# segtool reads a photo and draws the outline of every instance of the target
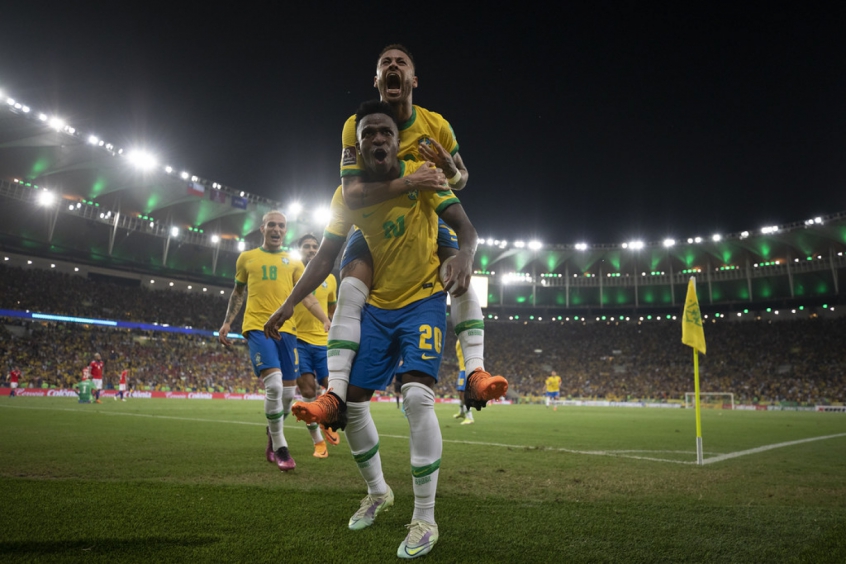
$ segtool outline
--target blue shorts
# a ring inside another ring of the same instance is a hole
[[[261,371],[271,368],[277,368],[281,370],[283,380],[287,381],[296,380],[299,375],[297,358],[296,337],[288,333],[280,333],[281,339],[278,341],[265,337],[262,331],[255,330],[245,333],[248,342],[250,353],[250,359],[256,376],[260,376]]]
[[[328,377],[327,354],[327,346],[323,346],[310,344],[298,339],[297,342],[297,353],[300,375],[305,374],[313,374],[318,381]]]
[[[547,391],[546,394],[546,396],[552,399],[556,399],[559,398],[560,392],[551,392]]]
[[[401,374],[417,371],[437,379],[442,357],[446,322],[446,292],[440,292],[397,310],[386,310],[366,304],[362,314],[361,333],[362,337],[358,353],[355,358],[350,375],[350,384],[368,390],[385,390],[397,371],[397,363],[402,360]]]
[[[352,261],[361,259],[372,263],[372,258],[365,239],[361,230],[356,229],[348,239],[342,258],[340,265],[340,269],[345,268]],[[439,247],[444,247],[458,250],[459,248],[456,234],[443,220],[439,218],[438,223],[438,234],[437,241]]]
[[[456,390],[460,392],[465,391],[466,381],[466,374],[464,370],[461,370],[459,373],[456,388]]]

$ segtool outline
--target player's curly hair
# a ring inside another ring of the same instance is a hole
[[[356,112],[356,129],[357,129],[361,119],[372,114],[384,114],[390,117],[394,124],[398,126],[396,115],[393,108],[389,103],[379,100],[371,100],[361,104]]]
[[[417,69],[415,60],[409,49],[403,45],[398,43],[394,43],[387,46],[382,49],[377,59],[377,67],[382,57],[387,51],[392,50],[398,50],[403,52],[407,56],[411,63],[411,64],[415,71]]]
[[[313,234],[311,233],[307,233],[305,234],[297,240],[297,247],[301,247],[304,242],[309,239],[313,239],[315,241],[319,244],[320,243],[319,239]]]

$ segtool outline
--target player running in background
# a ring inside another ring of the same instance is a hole
[[[95,353],[94,358],[89,365],[90,374],[93,384],[94,390],[95,403],[101,403],[100,398],[101,391],[103,388],[103,372],[104,364],[99,353]]]
[[[267,422],[268,443],[265,454],[268,461],[276,464],[281,471],[293,470],[297,465],[290,454],[284,432],[283,419],[290,411],[298,375],[296,340],[296,326],[291,318],[281,329],[283,334],[279,342],[266,338],[263,333],[264,322],[288,296],[295,283],[302,274],[304,267],[301,261],[293,259],[282,247],[287,231],[287,219],[281,212],[271,211],[264,215],[260,228],[263,238],[262,246],[241,253],[236,262],[235,285],[230,297],[225,319],[219,331],[219,341],[227,347],[232,344],[228,337],[231,325],[246,300],[246,307],[242,327],[243,335],[248,342],[251,361],[255,375],[262,379],[266,393],[264,408]],[[307,296],[303,301],[309,311],[323,323],[328,331],[329,321],[314,296]]]
[[[560,393],[561,379],[554,370],[553,370],[545,382],[546,394],[546,407],[548,408],[551,402],[553,405],[553,410],[557,412],[557,404],[559,399]]]
[[[92,391],[95,387],[93,383],[89,378],[90,374],[90,369],[87,367],[83,369],[82,380],[73,386],[77,389],[77,394],[79,398],[78,403],[92,403]]]
[[[128,372],[125,368],[120,374],[119,387],[119,393],[121,401],[126,401],[124,395],[127,390],[127,380]],[[117,393],[114,397],[115,400],[119,399]]]
[[[10,383],[10,393],[9,397],[16,397],[16,389],[18,388],[21,376],[21,372],[17,367],[13,367],[9,374],[8,378]]]
[[[300,302],[295,309],[294,320],[297,330],[297,350],[300,374],[297,383],[304,402],[309,403],[315,401],[320,386],[327,387],[328,372],[327,363],[327,333],[323,324],[316,318]],[[334,313],[337,301],[337,285],[334,275],[330,274],[313,293],[325,314],[331,319]],[[299,239],[298,246],[305,267],[316,254],[320,243],[313,234],[306,234]],[[314,444],[314,456],[318,458],[328,458],[328,451],[318,423],[307,424]],[[327,428],[324,432],[329,443],[335,445],[340,444],[337,432]]]
[[[456,388],[459,393],[460,405],[460,411],[452,417],[458,419],[462,419],[461,425],[469,425],[474,423],[474,417],[471,409],[468,409],[464,402],[464,396],[466,384],[466,373],[464,360],[460,342],[456,341],[456,351],[459,367],[459,373]]]
[[[414,173],[389,181],[365,181],[363,162],[356,149],[356,129],[355,116],[350,117],[344,125],[342,140],[341,176],[345,203],[354,210],[380,203],[399,195],[416,194],[420,191],[438,191],[444,189],[444,179],[454,191],[462,189],[467,183],[468,173],[458,152],[458,144],[450,125],[441,115],[412,104],[412,91],[418,84],[413,58],[406,47],[394,44],[384,48],[378,59],[374,85],[379,91],[381,100],[391,105],[400,125],[399,158],[405,162],[432,161],[437,167],[421,167]],[[342,260],[338,307],[329,336],[329,392],[312,404],[294,408],[297,419],[315,419],[325,425],[332,423],[325,415],[344,409],[350,370],[361,340],[361,321],[362,309],[367,301],[374,272],[370,252],[360,232],[356,231],[350,238]],[[452,294],[451,310],[456,333],[465,353],[468,376],[467,406],[480,409],[486,405],[485,390],[493,386],[508,385],[501,376],[491,377],[484,369],[484,324],[481,306],[473,288],[466,292]],[[444,266],[458,252],[453,234],[445,224],[438,228],[439,256]]]
[[[398,364],[402,360],[403,399],[410,430],[410,449],[414,510],[408,534],[396,552],[400,558],[415,558],[431,551],[439,535],[434,513],[435,501],[443,443],[434,407],[434,389],[443,351],[443,334],[446,328],[446,298],[439,272],[435,233],[438,214],[457,230],[461,250],[444,270],[444,284],[454,284],[457,296],[468,289],[478,235],[451,190],[403,194],[386,202],[353,211],[344,204],[340,186],[332,200],[332,218],[317,254],[288,299],[265,324],[266,334],[273,336],[278,325],[292,315],[296,301],[310,293],[329,273],[353,223],[359,227],[371,251],[375,268],[373,283],[360,330],[367,336],[362,342],[351,371],[348,392],[346,438],[369,492],[347,525],[355,531],[372,525],[377,514],[394,504],[394,496],[383,475],[379,450],[379,436],[370,412],[370,400],[375,390],[384,390],[393,377]],[[383,102],[364,103],[356,114],[358,145],[367,173],[379,181],[412,174],[420,167],[432,167],[431,163],[402,162],[397,159],[398,128],[391,106]]]

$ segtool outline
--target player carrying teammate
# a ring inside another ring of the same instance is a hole
[[[104,364],[99,353],[95,353],[94,358],[89,365],[90,375],[93,383],[94,391],[95,403],[101,403],[100,398],[101,391],[103,388],[103,370]]]
[[[457,229],[460,251],[444,270],[444,284],[454,284],[457,296],[465,292],[469,286],[477,235],[452,191],[405,193],[386,202],[353,211],[344,204],[340,186],[332,200],[332,218],[317,254],[288,298],[265,324],[265,334],[274,335],[278,326],[292,315],[296,301],[310,293],[330,271],[352,224],[358,225],[371,251],[375,268],[373,284],[364,312],[361,330],[368,338],[363,339],[349,378],[346,436],[359,470],[367,484],[368,493],[349,522],[349,529],[358,530],[372,525],[376,516],[394,503],[394,495],[383,476],[379,451],[379,436],[370,413],[370,400],[375,390],[384,390],[393,377],[398,363],[402,359],[403,398],[410,429],[410,454],[415,503],[410,530],[396,552],[400,558],[413,558],[430,552],[439,537],[434,510],[442,447],[441,432],[434,411],[435,385],[443,350],[443,333],[446,327],[446,296],[440,279],[436,240],[429,235],[437,229],[437,214]],[[368,174],[380,181],[412,174],[420,167],[432,167],[431,163],[402,162],[397,159],[398,129],[391,106],[381,101],[363,104],[356,115],[358,146]]]
[[[265,455],[269,462],[276,463],[281,471],[294,470],[296,464],[289,451],[283,428],[284,417],[290,410],[298,375],[296,343],[296,326],[291,318],[281,329],[283,334],[279,342],[266,338],[262,331],[265,320],[289,294],[294,284],[302,274],[304,267],[301,261],[293,259],[282,247],[287,230],[287,219],[281,212],[271,211],[264,215],[260,229],[264,240],[260,247],[240,253],[236,263],[235,285],[230,298],[225,319],[219,331],[219,341],[226,346],[232,345],[228,337],[231,325],[246,299],[246,308],[242,327],[243,335],[247,340],[254,373],[262,379],[266,392],[264,408],[268,425],[268,444]],[[329,321],[314,296],[308,296],[302,301],[311,313],[321,321],[328,331]]]
[[[560,394],[561,379],[554,370],[553,370],[545,382],[546,392],[546,407],[548,408],[551,402],[553,405],[553,410],[557,412],[557,407]]]
[[[391,105],[400,124],[399,158],[405,162],[432,161],[437,167],[421,167],[414,173],[388,181],[365,181],[363,163],[356,149],[356,129],[355,116],[350,117],[344,125],[341,170],[344,199],[349,208],[356,209],[384,202],[399,195],[411,195],[423,191],[438,191],[443,189],[445,179],[453,190],[459,190],[467,184],[468,173],[458,152],[458,144],[451,126],[441,115],[412,104],[412,91],[417,85],[413,57],[403,45],[388,45],[379,56],[374,86],[379,90],[381,100]],[[295,406],[294,413],[297,418],[308,421],[315,420],[326,426],[343,428],[343,422],[328,419],[330,412],[343,414],[351,366],[361,340],[361,321],[362,309],[367,301],[374,272],[371,254],[360,232],[356,231],[350,238],[342,260],[338,307],[329,336],[329,386],[331,391],[309,405]],[[452,292],[452,314],[456,333],[463,347],[468,373],[468,391],[465,398],[468,407],[480,409],[486,405],[485,390],[508,385],[501,376],[492,377],[484,369],[484,321],[479,300],[472,288],[464,293]],[[438,227],[439,256],[444,266],[458,251],[454,235],[445,224]]]
[[[294,322],[297,328],[297,352],[300,376],[297,381],[304,402],[309,403],[315,401],[320,384],[326,389],[328,376],[327,359],[327,333],[323,324],[308,311],[302,303],[295,308]],[[337,301],[337,285],[334,275],[330,274],[313,293],[323,311],[331,319],[334,313]],[[298,245],[303,264],[307,266],[310,260],[316,255],[319,242],[313,234],[306,234],[299,239]],[[328,458],[328,451],[318,423],[311,423],[307,425],[314,443],[314,456],[318,458]],[[325,429],[326,441],[334,445],[339,444],[339,435],[331,429]]]

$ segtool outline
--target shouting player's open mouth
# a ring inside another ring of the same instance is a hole
[[[374,160],[377,165],[382,165],[386,164],[386,160],[388,156],[388,152],[382,148],[378,148],[373,151]]]
[[[389,73],[386,77],[386,93],[391,96],[400,96],[402,89],[402,83],[401,76],[397,73]]]

